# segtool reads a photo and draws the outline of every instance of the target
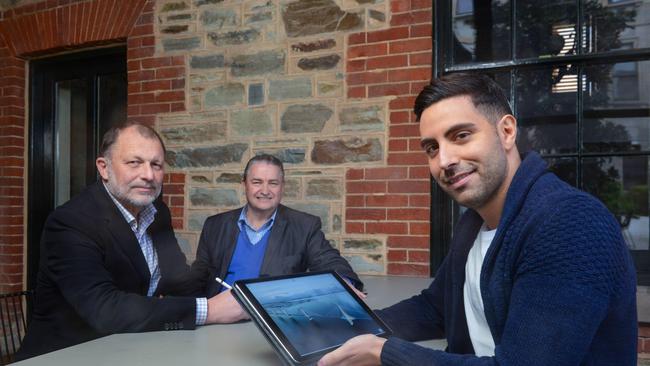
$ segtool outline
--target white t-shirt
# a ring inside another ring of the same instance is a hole
[[[485,224],[479,232],[471,249],[468,256],[465,269],[466,276],[463,290],[464,296],[464,305],[469,333],[473,347],[477,356],[494,356],[495,345],[485,315],[483,303],[480,288],[480,277],[482,265],[487,251],[495,235],[496,230],[487,230]]]

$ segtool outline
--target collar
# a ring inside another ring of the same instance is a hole
[[[252,225],[249,222],[246,215],[248,210],[248,203],[241,211],[237,222],[241,231],[245,225],[247,227],[251,230],[255,231],[259,231],[263,230],[268,227],[272,226],[275,220],[278,210],[277,208],[269,219],[257,230],[253,229]]]

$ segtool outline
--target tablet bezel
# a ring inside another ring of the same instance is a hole
[[[361,307],[385,332],[376,335],[385,338],[392,333],[390,329],[368,306],[350,287],[344,279],[334,271],[320,271],[295,274],[235,281],[233,288],[233,293],[236,299],[249,314],[256,324],[264,334],[268,341],[273,345],[274,349],[282,355],[283,359],[291,364],[298,365],[317,360],[325,354],[332,351],[340,346],[340,344],[308,354],[304,356],[299,353],[287,337],[282,330],[265,310],[247,286],[249,284],[303,277],[314,276],[326,274],[332,275],[339,283]]]

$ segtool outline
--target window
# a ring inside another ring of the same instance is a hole
[[[636,266],[639,285],[650,286],[650,99],[650,24],[642,17],[650,12],[650,0],[631,1],[557,0],[538,2],[519,0],[494,0],[468,3],[460,0],[435,1],[435,75],[457,72],[479,72],[491,75],[509,94],[519,125],[518,148],[523,152],[535,149],[548,161],[552,170],[565,181],[596,196],[607,206],[617,219]],[[447,249],[453,224],[461,211],[433,182],[432,209],[432,272],[436,269]]]

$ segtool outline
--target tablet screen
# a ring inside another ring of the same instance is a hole
[[[275,328],[280,331],[279,338],[284,338],[295,351],[301,359],[338,347],[350,338],[363,334],[385,335],[389,332],[387,327],[369,310],[365,304],[352,295],[340,278],[332,273],[321,273],[295,276],[273,280],[245,283],[245,286]]]

